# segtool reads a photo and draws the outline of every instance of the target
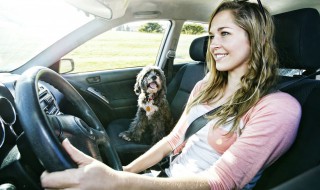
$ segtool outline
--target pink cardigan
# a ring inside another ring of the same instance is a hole
[[[237,189],[242,188],[252,180],[259,170],[270,165],[289,149],[295,139],[301,116],[301,108],[299,103],[291,95],[281,92],[275,92],[264,97],[252,108],[243,116],[241,121],[244,126],[242,133],[239,137],[234,138],[233,143],[230,143],[219,159],[208,169],[207,173],[208,183],[212,189]],[[184,112],[174,129],[166,138],[174,151],[183,140],[184,134],[188,126],[187,121],[188,115]],[[204,80],[197,83],[191,94],[190,99],[194,97],[194,94],[200,92]]]

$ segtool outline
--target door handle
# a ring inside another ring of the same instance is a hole
[[[89,77],[86,79],[88,83],[92,84],[93,83],[97,83],[101,82],[101,80],[100,76],[92,76],[94,77]]]

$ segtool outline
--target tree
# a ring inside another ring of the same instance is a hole
[[[201,34],[205,32],[204,27],[198,24],[185,24],[184,26],[183,24],[182,33],[185,34]]]
[[[145,24],[139,28],[140,33],[141,32],[154,33],[159,33],[163,32],[163,29],[161,25],[157,23],[147,23]]]

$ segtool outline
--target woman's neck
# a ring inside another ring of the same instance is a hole
[[[229,95],[229,96],[236,92],[241,86],[241,78],[243,75],[239,76],[241,75],[232,74],[228,74],[228,80],[225,90],[224,94],[227,96]]]

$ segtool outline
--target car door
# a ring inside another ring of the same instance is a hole
[[[137,22],[125,24],[115,28],[100,35],[82,45],[63,57],[60,62],[60,72],[75,87],[89,104],[105,126],[112,120],[119,118],[133,118],[137,109],[137,96],[134,92],[133,88],[136,80],[136,76],[143,67],[147,65],[154,65],[165,34],[165,30],[169,27],[170,21],[151,21],[147,22]],[[65,73],[68,68],[64,68],[64,60],[75,65],[71,72]],[[153,27],[153,31],[147,31]]]
[[[62,60],[68,60],[74,64],[73,72],[62,74],[81,94],[93,109],[105,127],[112,120],[120,118],[133,118],[137,109],[137,96],[133,90],[137,75],[144,66],[149,65],[154,65],[161,48],[164,45],[165,31],[169,29],[171,22],[167,21],[151,21],[147,22],[137,22],[125,24],[111,30],[91,40],[63,57]],[[190,28],[190,25],[198,28],[199,24],[195,23],[185,22],[182,28],[180,39],[177,44],[176,58],[173,63],[173,76],[185,64],[192,62],[189,53],[189,47],[194,38],[205,35],[205,30],[195,34],[190,34],[184,31],[184,28]],[[60,70],[63,73],[65,69],[62,63]],[[151,33],[150,28],[154,30]]]

